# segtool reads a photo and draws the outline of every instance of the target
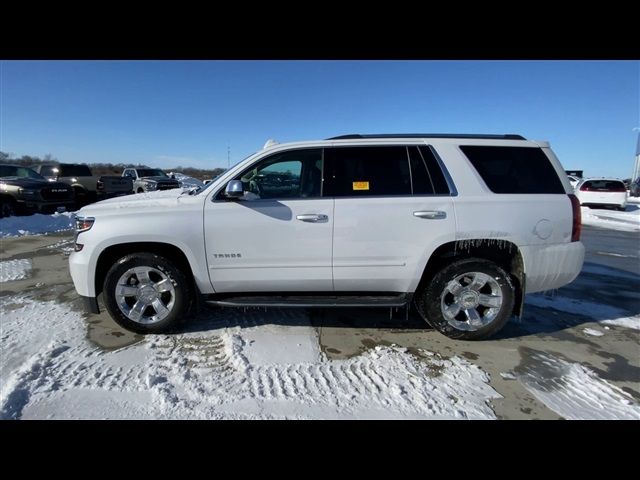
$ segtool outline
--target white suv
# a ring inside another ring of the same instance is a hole
[[[413,301],[422,317],[437,330],[452,338],[479,339],[495,334],[513,314],[520,315],[526,293],[558,288],[574,280],[583,264],[584,248],[580,240],[580,208],[562,166],[546,142],[529,141],[518,135],[453,135],[403,134],[395,135],[347,135],[326,140],[272,145],[242,161],[204,188],[186,193],[160,192],[102,201],[79,211],[75,252],[70,256],[70,268],[75,287],[91,312],[99,312],[97,298],[102,292],[107,310],[118,324],[135,332],[152,333],[172,330],[201,299],[223,306],[407,306]]]

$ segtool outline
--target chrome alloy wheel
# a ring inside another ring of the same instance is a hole
[[[456,277],[447,284],[441,296],[441,311],[443,316],[450,325],[459,330],[470,331],[475,331],[491,323],[499,313],[503,302],[503,297],[500,285],[493,277],[481,272],[469,272]]]
[[[153,324],[161,321],[169,315],[175,303],[175,289],[173,284],[166,274],[159,270],[151,267],[142,266],[129,269],[119,278],[115,288],[115,298],[119,308],[124,315],[132,321],[143,324]]]

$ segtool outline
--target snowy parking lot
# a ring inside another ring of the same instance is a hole
[[[198,419],[345,418],[443,418],[640,419],[640,260],[639,256],[640,208],[632,202],[625,212],[583,209],[584,227],[583,240],[588,250],[585,266],[577,281],[553,293],[529,295],[524,317],[513,321],[493,340],[477,342],[453,341],[428,328],[412,311],[381,309],[227,309],[206,307],[177,334],[142,337],[120,329],[105,313],[92,316],[84,314],[68,273],[67,260],[73,243],[67,215],[21,217],[0,220],[3,239],[0,251],[0,369],[0,418],[178,418]]]

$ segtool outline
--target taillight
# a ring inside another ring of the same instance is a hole
[[[97,183],[97,189],[99,190],[103,190],[104,188],[104,183],[102,181],[98,180]]]
[[[571,202],[572,208],[573,221],[572,230],[572,234],[571,241],[575,242],[580,240],[581,228],[582,225],[581,220],[581,211],[580,202],[576,196],[570,193],[568,196]]]

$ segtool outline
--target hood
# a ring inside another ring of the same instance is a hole
[[[143,211],[151,209],[157,209],[172,208],[179,204],[179,200],[186,199],[193,199],[195,196],[182,195],[184,189],[178,188],[177,189],[165,190],[135,194],[112,198],[91,204],[78,211],[78,215],[84,215],[89,216],[103,212],[112,211],[122,209],[130,209]]]
[[[139,177],[143,180],[150,180],[158,182],[167,183],[178,183],[178,180],[170,178],[171,177],[153,176],[149,176],[151,177]]]
[[[44,180],[22,177],[2,177],[0,180],[1,183],[17,186],[24,188],[35,189],[39,189],[44,187],[55,188],[64,188],[65,190],[69,188],[67,184],[59,182],[51,182]]]

